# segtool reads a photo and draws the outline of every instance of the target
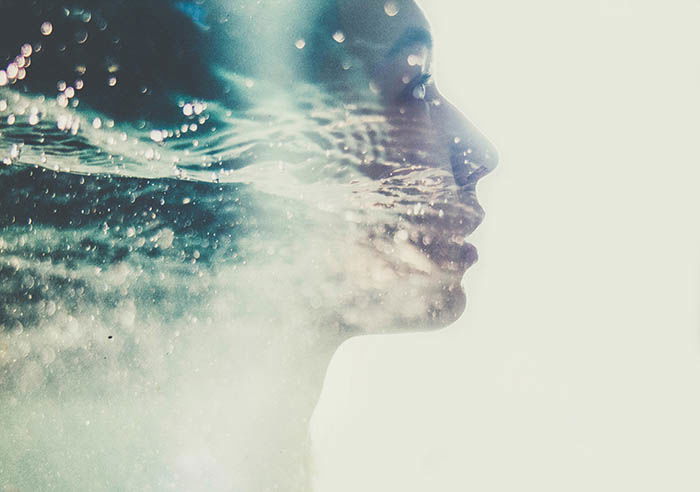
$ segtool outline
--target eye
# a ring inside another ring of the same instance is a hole
[[[422,73],[409,82],[402,93],[402,98],[405,100],[425,100],[427,93],[427,86],[430,84],[432,76],[430,73]]]

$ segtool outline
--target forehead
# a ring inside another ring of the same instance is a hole
[[[248,45],[250,51],[255,52],[257,47],[266,46],[270,56],[284,57],[288,52],[290,40],[319,41],[319,35],[334,39],[338,44],[359,52],[385,55],[393,50],[398,51],[402,44],[431,44],[430,28],[425,16],[414,0],[239,0],[235,2],[228,0],[209,0],[210,8],[226,12],[232,17],[229,26],[244,35],[238,37],[238,41]],[[202,5],[203,0],[189,0],[188,5]],[[199,8],[193,7],[193,15],[201,15]]]
[[[391,46],[407,29],[429,31],[429,26],[423,13],[413,0],[337,0],[340,21],[353,36],[383,46]]]

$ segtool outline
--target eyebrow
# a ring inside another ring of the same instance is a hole
[[[418,44],[422,44],[429,48],[432,48],[433,41],[432,36],[427,29],[420,27],[411,27],[406,30],[398,39],[389,51],[387,56],[395,56],[408,46]]]

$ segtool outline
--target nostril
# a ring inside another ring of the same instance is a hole
[[[455,138],[450,147],[450,157],[453,174],[456,184],[461,187],[474,186],[479,179],[489,173],[496,168],[499,158],[498,153],[494,146],[489,142],[485,141],[481,141],[477,144],[469,141],[464,142],[457,138]]]
[[[498,151],[495,147],[491,142],[485,141],[486,149],[484,153],[484,158],[483,167],[488,168],[489,172],[494,170],[498,165],[500,157]]]

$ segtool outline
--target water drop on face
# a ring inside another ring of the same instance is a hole
[[[334,40],[338,43],[342,43],[346,40],[345,35],[342,31],[336,31],[332,36]]]
[[[52,33],[53,29],[53,27],[51,23],[47,21],[42,24],[40,28],[41,32],[44,36],[48,36]]]
[[[384,8],[386,15],[393,17],[397,15],[399,11],[399,7],[398,6],[395,2],[391,1],[385,3]]]
[[[423,64],[424,60],[420,55],[412,54],[407,57],[407,64],[410,66],[419,66]]]

